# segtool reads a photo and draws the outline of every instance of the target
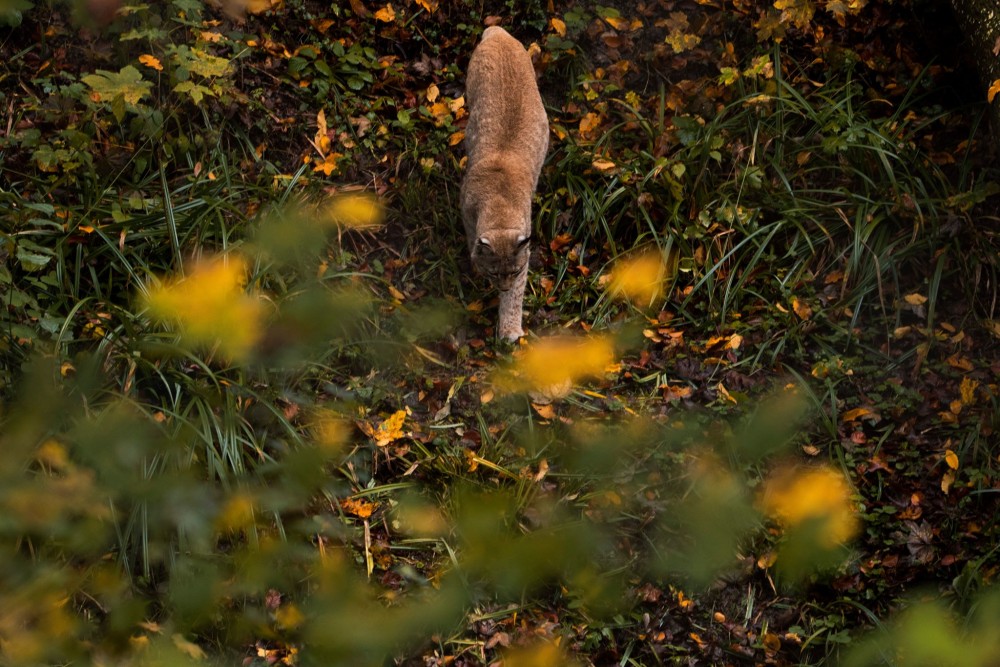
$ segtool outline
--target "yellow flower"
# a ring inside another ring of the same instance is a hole
[[[650,252],[621,260],[614,265],[608,285],[608,289],[613,296],[630,300],[639,307],[650,307],[663,296],[664,285],[667,275],[667,267],[660,252]]]
[[[165,281],[150,290],[145,300],[151,316],[160,321],[176,323],[183,341],[190,345],[218,345],[220,350],[228,359],[239,360],[247,358],[261,334],[264,306],[258,297],[245,294],[243,286],[247,269],[244,259],[235,256],[220,257],[199,261],[184,278]]]
[[[770,479],[765,485],[760,502],[761,507],[765,513],[786,527],[795,527],[807,521],[819,521],[824,548],[830,548],[849,541],[859,530],[859,523],[855,507],[850,498],[851,488],[841,473],[829,467],[812,468],[794,468],[782,471]]]

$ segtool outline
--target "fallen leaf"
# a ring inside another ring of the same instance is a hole
[[[427,101],[432,103],[436,101],[440,94],[439,89],[437,85],[432,83],[426,90],[425,94]]]
[[[875,415],[874,411],[868,408],[860,407],[845,412],[841,417],[841,422],[855,421],[863,417]]]
[[[801,320],[808,320],[812,317],[813,312],[810,306],[797,298],[793,297],[792,302],[792,309]]]
[[[552,17],[549,22],[550,27],[554,30],[559,37],[566,37],[566,26],[565,22],[558,18]]]
[[[957,454],[953,450],[949,449],[945,453],[945,460],[949,468],[953,470],[957,470],[959,466],[959,460]]]
[[[999,91],[1000,93],[1000,78],[991,83],[987,92],[987,101],[991,104]]]
[[[904,296],[904,300],[909,304],[915,306],[919,306],[924,304],[928,301],[927,297],[922,295],[918,293],[912,293]]]
[[[374,15],[376,20],[387,23],[392,23],[395,19],[395,12],[391,4],[388,4],[376,11]]]
[[[369,502],[362,499],[345,498],[340,504],[344,511],[348,513],[363,519],[369,518],[376,507],[375,503]]]

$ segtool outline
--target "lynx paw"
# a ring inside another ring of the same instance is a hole
[[[509,329],[501,328],[499,335],[504,340],[515,344],[524,334],[523,330],[519,325],[518,327]]]

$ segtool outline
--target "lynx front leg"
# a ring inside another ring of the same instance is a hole
[[[499,334],[501,338],[512,342],[516,341],[524,334],[522,326],[523,312],[523,299],[526,288],[528,271],[527,264],[514,280],[510,290],[500,292],[499,301]]]

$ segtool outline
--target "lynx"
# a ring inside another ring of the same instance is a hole
[[[548,121],[537,86],[531,58],[521,44],[501,27],[488,27],[472,55],[467,72],[466,101],[470,111],[465,137],[468,160],[460,194],[461,211],[474,268],[489,279],[499,290],[499,336],[514,342],[522,336],[523,300],[527,279],[531,237],[531,201],[548,147]]]

